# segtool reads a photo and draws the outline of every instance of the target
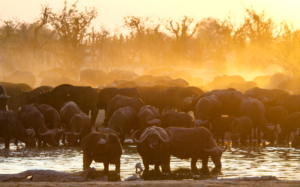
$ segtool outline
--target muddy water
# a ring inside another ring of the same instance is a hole
[[[222,157],[222,161],[223,167],[221,172],[217,175],[222,178],[233,177],[238,177],[261,176],[272,175],[283,180],[293,180],[300,179],[300,150],[298,149],[283,147],[248,147],[246,148],[230,149],[225,152]],[[18,147],[11,143],[9,152],[4,151],[4,144],[0,144],[0,174],[9,174],[16,173],[31,169],[49,169],[58,171],[71,172],[82,171],[82,148],[67,147],[65,146],[57,147],[35,148],[24,148],[24,144],[20,143]],[[135,166],[137,162],[143,162],[136,150],[136,146],[128,141],[123,147],[123,154],[121,158],[121,179],[124,179],[135,174]],[[201,179],[198,174],[191,174],[190,169],[190,159],[182,160],[172,157],[171,160],[171,165],[172,175],[170,179],[178,179],[187,178]],[[93,163],[90,165],[98,170],[103,171],[103,163]],[[212,170],[214,166],[211,160],[209,162],[209,169]],[[197,167],[201,169],[201,161],[198,161]],[[110,171],[115,169],[114,165],[110,165]],[[150,169],[154,169],[153,165]]]

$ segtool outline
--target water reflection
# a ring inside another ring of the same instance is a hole
[[[212,174],[205,174],[200,171],[196,173],[192,173],[190,169],[190,159],[182,160],[171,156],[171,169],[172,173],[168,174],[155,173],[154,166],[150,166],[150,173],[139,172],[138,176],[143,179],[148,180],[174,180],[191,179],[200,180],[210,178],[217,174],[219,178],[238,177],[246,177],[272,175],[284,180],[295,180],[300,178],[300,150],[287,147],[242,147],[240,148],[231,148],[224,152],[222,158],[222,173]],[[4,144],[0,144],[0,174],[9,174],[16,173],[31,169],[50,169],[58,171],[71,172],[82,171],[82,151],[81,147],[69,147],[65,146],[57,147],[33,148],[26,148],[22,143],[17,147],[11,142],[9,151],[4,151]],[[135,167],[138,162],[143,162],[137,151],[135,145],[128,140],[123,147],[123,154],[121,158],[121,174],[114,173],[115,166],[110,164],[110,174],[107,180],[114,181],[123,180],[135,174]],[[90,167],[95,167],[97,171],[92,178],[103,178],[103,163],[93,163]],[[214,163],[210,160],[208,165],[211,172],[214,167]],[[197,164],[198,168],[202,168],[201,159]]]

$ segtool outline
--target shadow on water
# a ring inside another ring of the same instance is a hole
[[[222,158],[222,172],[217,174],[209,173],[203,174],[200,170],[202,166],[201,159],[197,163],[200,172],[196,173],[191,172],[190,167],[190,159],[182,160],[171,156],[171,162],[170,166],[172,172],[167,174],[155,173],[154,166],[150,166],[150,172],[147,173],[139,172],[138,177],[145,180],[188,180],[190,179],[199,180],[211,178],[218,175],[218,178],[246,177],[272,175],[284,180],[296,180],[300,178],[300,149],[296,149],[288,147],[275,147],[262,146],[258,147],[247,147],[231,148],[224,152]],[[82,151],[81,147],[70,147],[66,146],[37,148],[26,148],[22,143],[17,147],[11,142],[9,151],[4,150],[4,144],[0,143],[0,174],[11,174],[33,169],[47,169],[72,173],[82,171]],[[121,170],[120,174],[116,173],[114,164],[109,166],[109,176],[105,175],[103,171],[104,168],[102,163],[92,163],[91,167],[94,167],[97,171],[91,177],[91,179],[106,179],[110,181],[116,181],[123,180],[136,174],[136,168],[135,167],[138,162],[142,163],[142,159],[138,153],[134,144],[128,141],[123,146],[123,153],[121,157]],[[214,165],[210,159],[208,166],[210,171],[213,171]]]

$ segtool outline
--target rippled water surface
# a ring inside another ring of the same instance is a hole
[[[222,178],[231,177],[239,177],[262,176],[271,175],[283,180],[300,180],[300,150],[286,147],[246,147],[244,148],[230,149],[223,153],[222,160],[223,167],[221,172],[218,176]],[[18,149],[12,142],[10,145],[10,152],[4,151],[4,144],[0,143],[0,174],[9,174],[18,173],[26,170],[35,169],[48,169],[67,172],[73,172],[82,171],[82,150],[79,146],[78,148],[65,146],[57,147],[35,148],[24,148],[24,144],[19,143]],[[123,154],[121,158],[121,179],[124,179],[135,174],[135,166],[137,162],[143,162],[137,151],[136,146],[129,141],[123,145]],[[175,175],[185,176],[180,178],[194,178],[199,175],[192,175],[190,172],[190,159],[182,160],[171,156],[171,169]],[[94,167],[98,170],[103,171],[103,163],[93,163],[90,167]],[[213,162],[210,159],[209,164],[209,169],[212,170],[214,166]],[[201,169],[201,160],[197,162],[197,167]],[[110,171],[115,169],[115,165],[110,165]],[[149,168],[154,170],[154,165]]]

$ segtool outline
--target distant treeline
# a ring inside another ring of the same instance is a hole
[[[128,16],[124,17],[124,27],[130,31],[128,35],[121,34],[117,32],[111,32],[103,26],[99,29],[92,27],[93,20],[99,15],[95,7],[86,8],[82,11],[78,9],[77,2],[69,5],[66,0],[64,6],[60,11],[54,11],[48,6],[43,6],[40,14],[34,23],[23,23],[17,20],[1,20],[0,35],[0,66],[7,74],[17,70],[26,70],[33,71],[37,68],[41,68],[46,66],[78,69],[83,66],[92,69],[102,69],[107,71],[114,67],[139,67],[164,66],[202,68],[203,66],[216,69],[220,73],[225,73],[227,68],[234,66],[241,68],[248,68],[252,70],[264,69],[271,64],[276,64],[282,67],[289,75],[298,76],[300,68],[300,32],[285,20],[277,26],[264,11],[258,13],[252,8],[245,8],[244,20],[240,23],[234,23],[230,15],[222,20],[211,18],[207,18],[197,21],[193,18],[185,16],[180,21],[161,19],[155,21],[150,17]]]

